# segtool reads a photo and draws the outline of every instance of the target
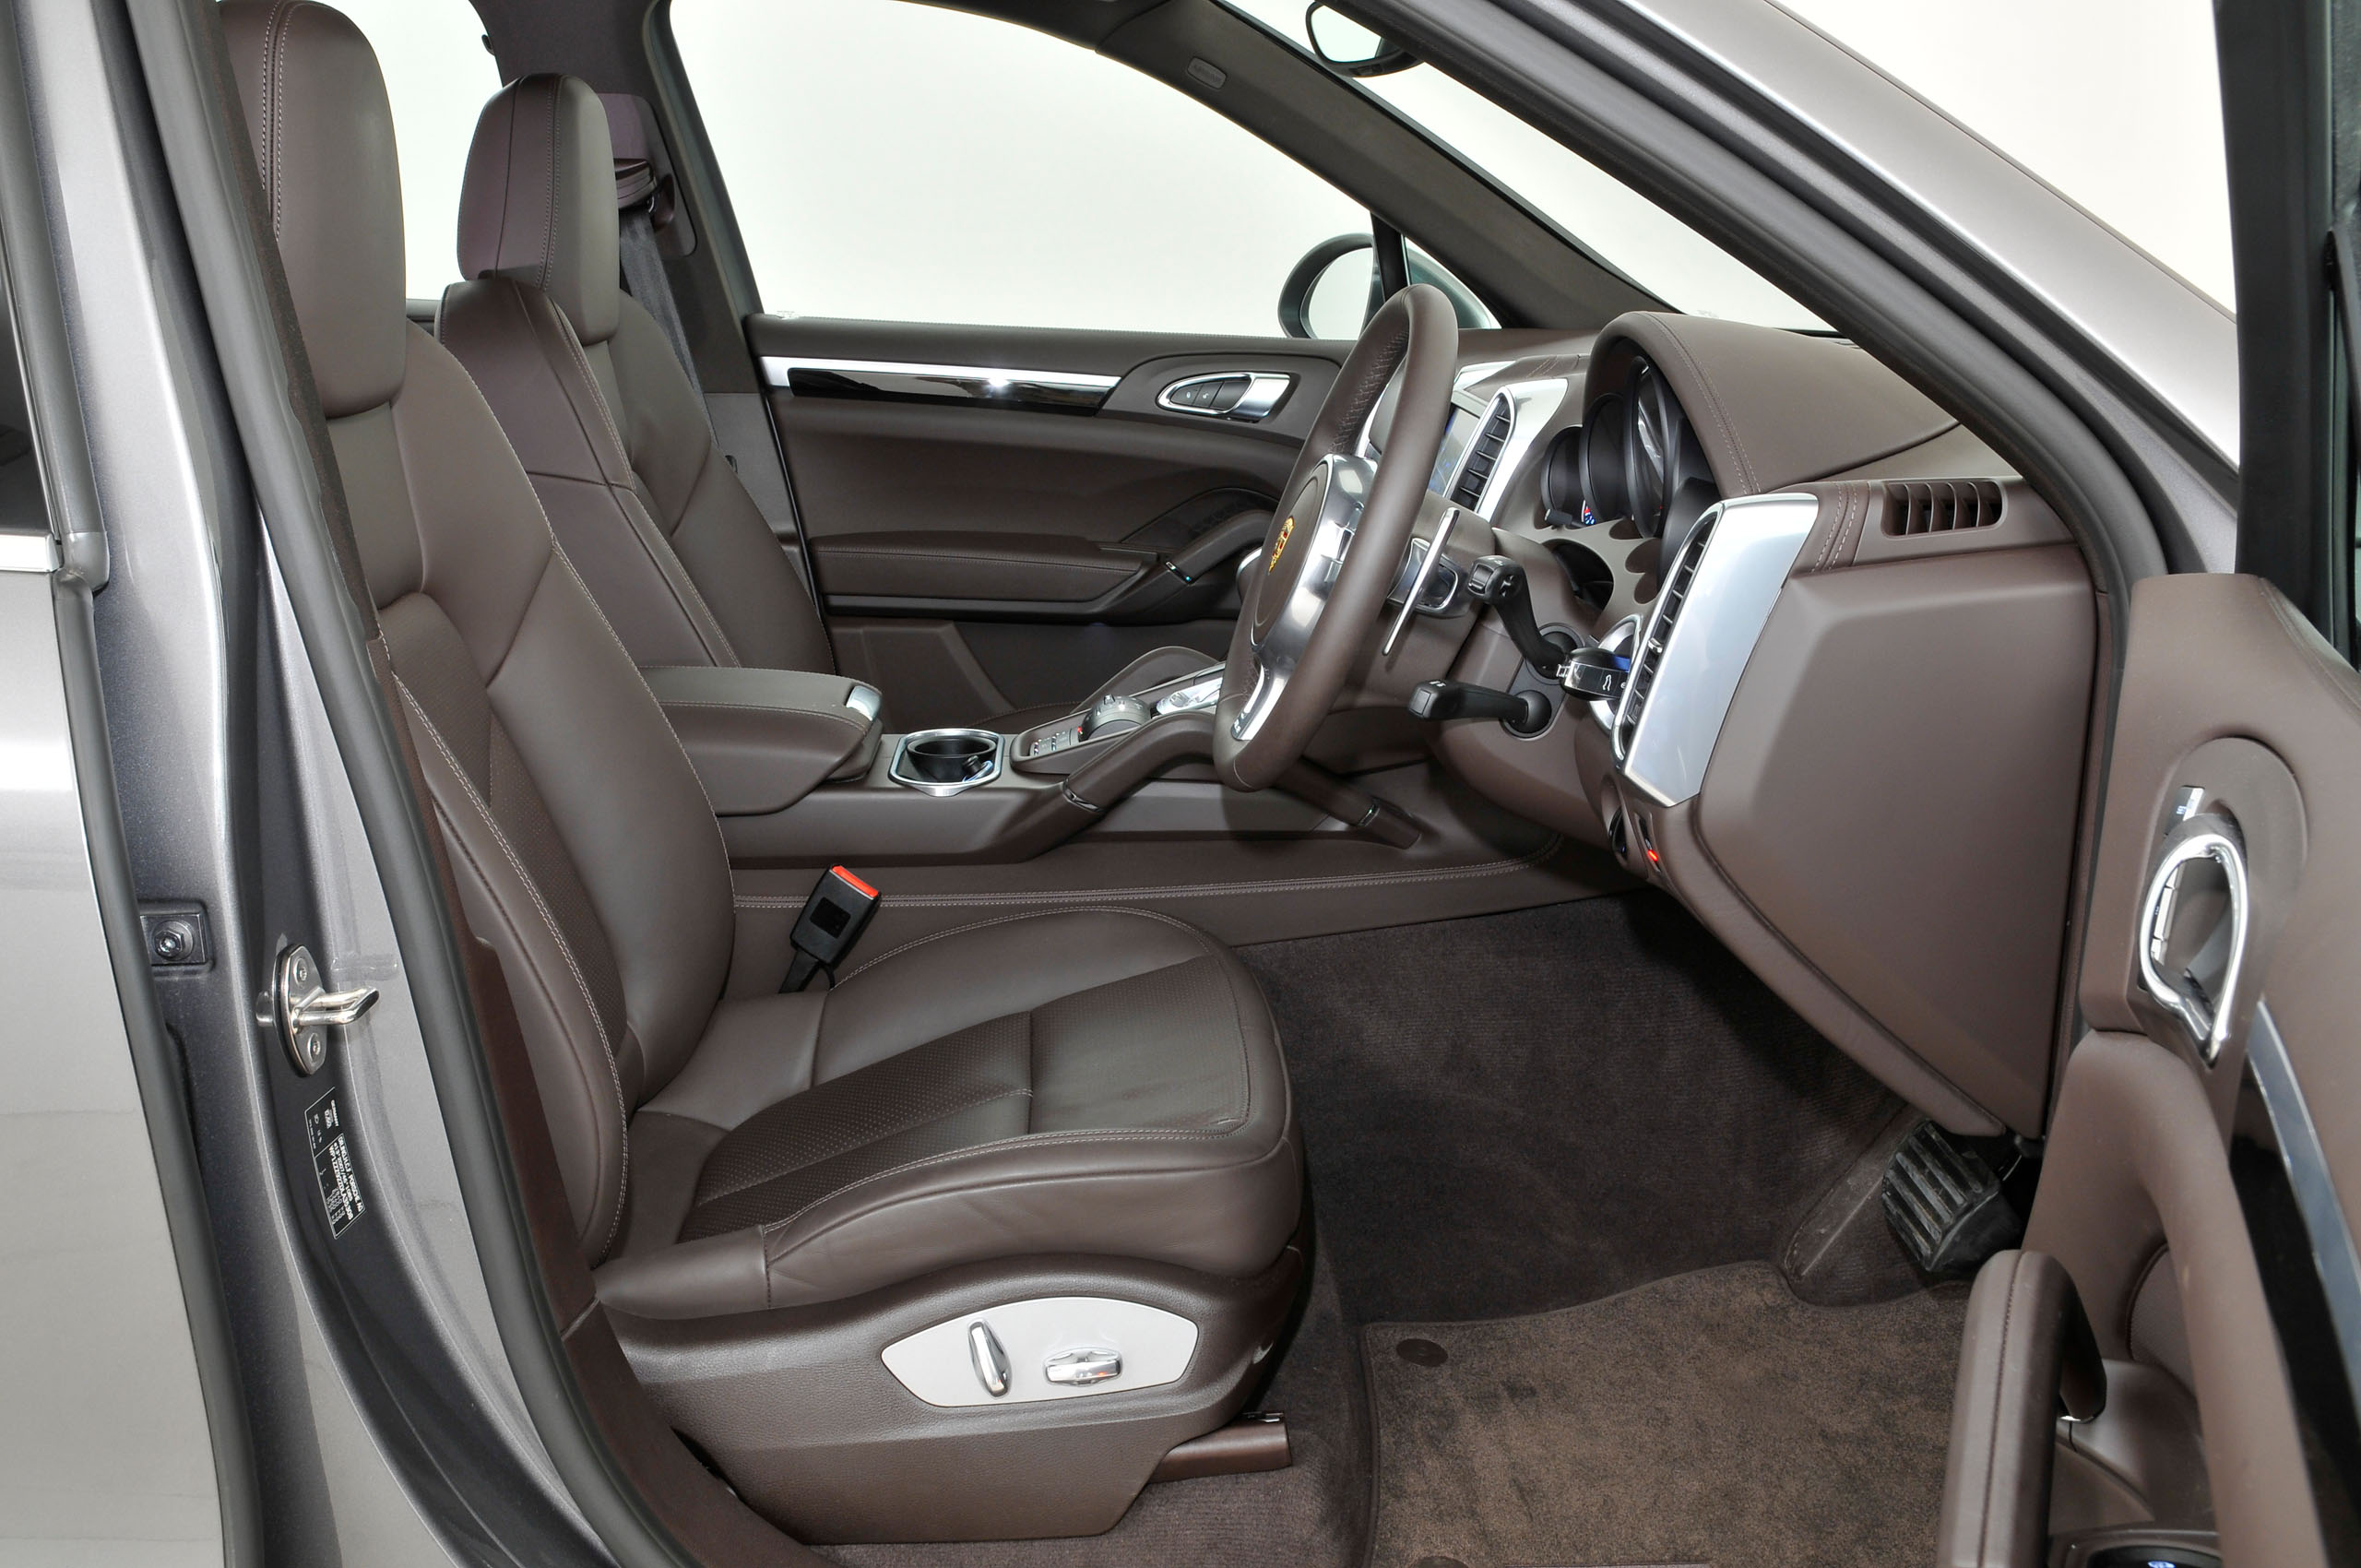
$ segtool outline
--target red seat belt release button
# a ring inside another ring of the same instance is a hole
[[[833,976],[836,966],[855,944],[872,916],[882,895],[876,889],[840,865],[830,868],[814,887],[799,916],[789,939],[795,954],[782,991],[801,991],[817,969],[826,968]]]

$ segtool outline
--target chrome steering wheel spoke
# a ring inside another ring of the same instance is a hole
[[[1292,513],[1264,570],[1275,571],[1291,541],[1302,553],[1287,578],[1287,598],[1252,646],[1257,667],[1256,682],[1232,727],[1233,738],[1242,742],[1257,732],[1279,699],[1311,642],[1353,540],[1376,468],[1368,459],[1338,453],[1323,459],[1299,494],[1318,499],[1309,517]]]

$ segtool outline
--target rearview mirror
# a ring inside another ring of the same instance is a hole
[[[1343,74],[1358,78],[1391,74],[1414,67],[1421,62],[1408,49],[1350,19],[1323,3],[1313,3],[1306,12],[1306,30],[1315,52],[1325,64]]]

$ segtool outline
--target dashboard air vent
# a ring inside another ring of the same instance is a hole
[[[1995,526],[2000,521],[2003,503],[2000,486],[1988,481],[1894,481],[1886,484],[1886,504],[1881,530],[1890,537],[1940,533]]]
[[[1482,428],[1472,444],[1449,497],[1455,504],[1470,511],[1478,510],[1489,483],[1512,433],[1513,419],[1512,401],[1504,393],[1495,398],[1489,410]]]
[[[1703,552],[1717,519],[1718,507],[1695,523],[1665,582],[1662,598],[1634,653],[1626,693],[1616,719],[1613,735],[1614,750],[1619,758],[1628,754],[1678,615],[1693,583]]]

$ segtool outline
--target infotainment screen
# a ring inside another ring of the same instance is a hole
[[[1453,477],[1474,435],[1479,422],[1477,417],[1454,406],[1451,414],[1434,468],[1430,475],[1429,490],[1437,494],[1446,494]]]

